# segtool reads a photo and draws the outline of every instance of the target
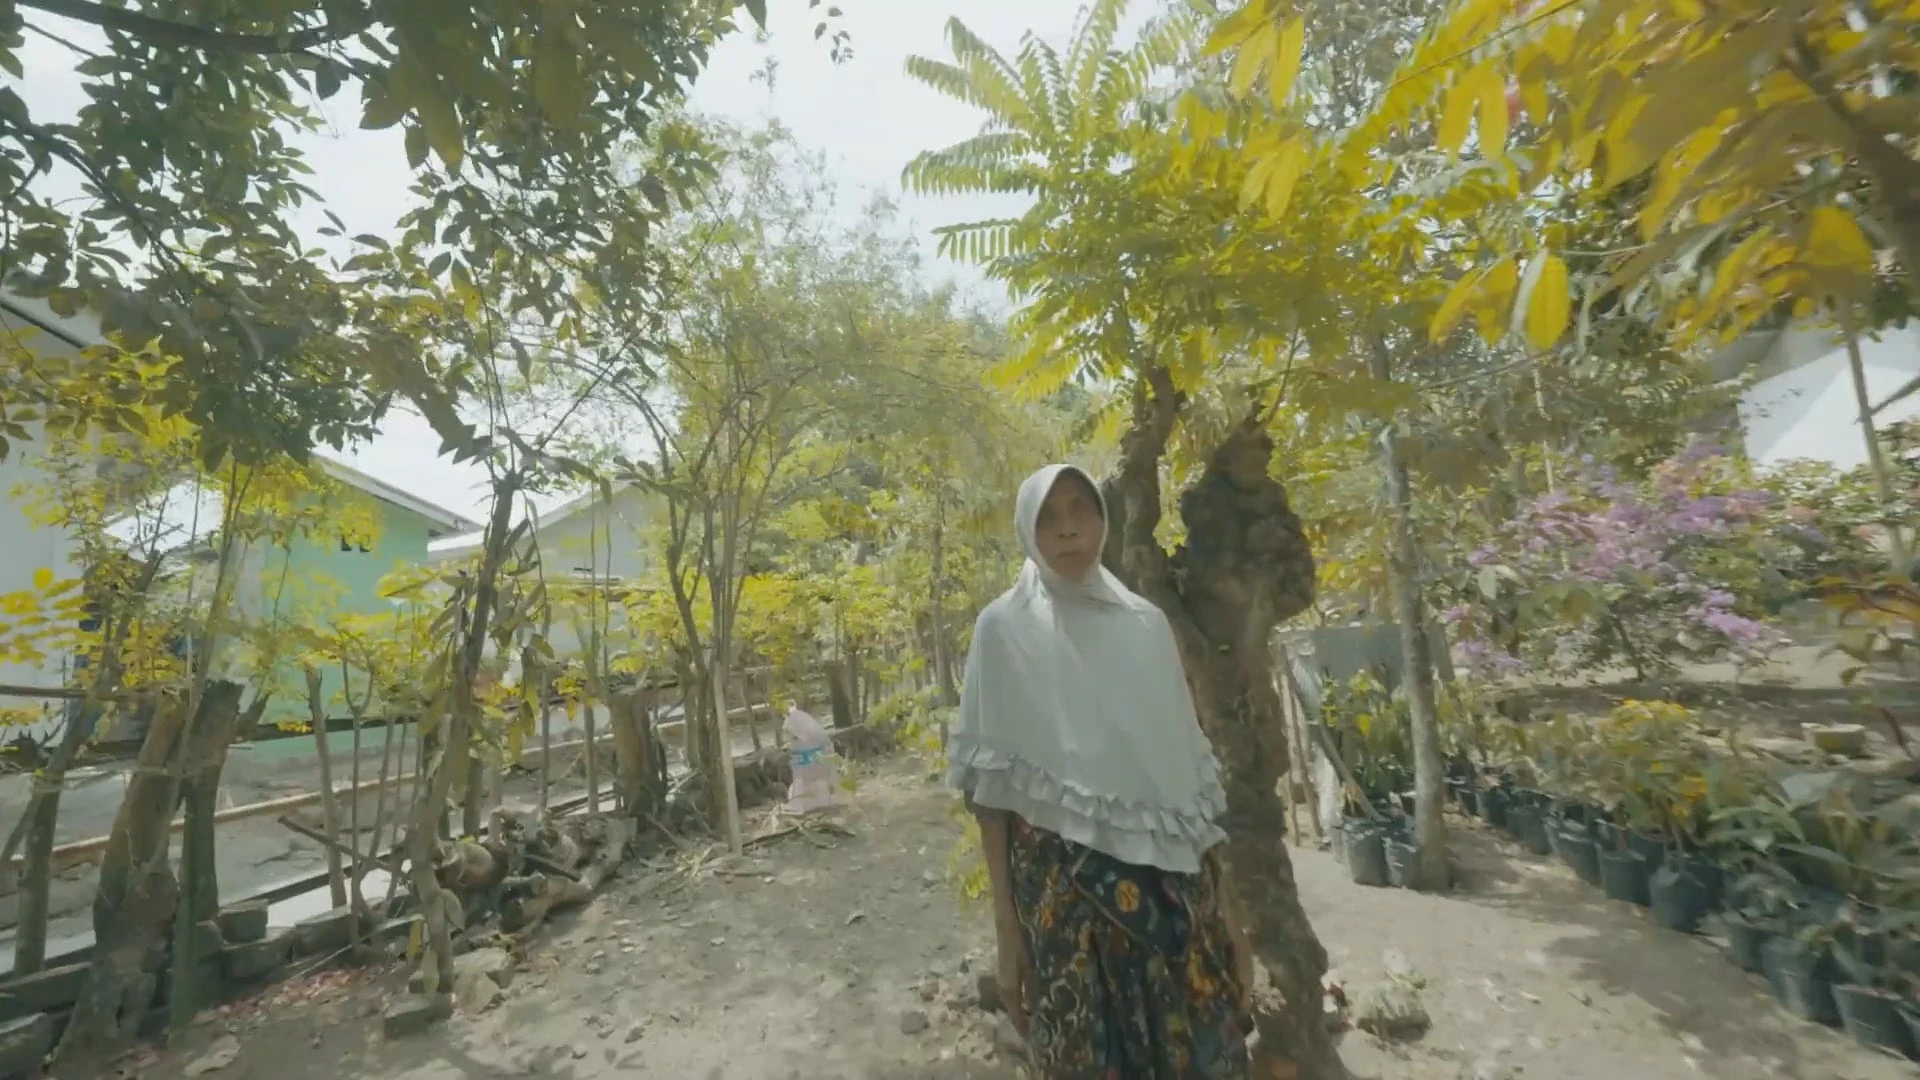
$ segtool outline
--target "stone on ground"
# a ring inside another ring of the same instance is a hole
[[[979,974],[976,983],[979,1007],[986,1012],[999,1012],[1004,1006],[996,975],[990,972]]]
[[[510,985],[514,970],[513,958],[505,949],[487,948],[473,951],[456,957],[453,966],[456,983],[465,975],[476,974],[487,978],[503,989]]]
[[[51,1048],[54,1034],[54,1020],[49,1014],[39,1013],[0,1023],[0,1076],[33,1076],[38,1074],[46,1055]]]
[[[485,1011],[499,1002],[503,994],[500,984],[486,974],[476,971],[471,971],[455,976],[455,996],[460,1013],[471,1015],[476,1015]]]
[[[208,1074],[225,1068],[233,1063],[239,1055],[241,1048],[238,1038],[231,1034],[223,1034],[201,1055],[185,1066],[182,1071],[183,1076],[191,1078]]]
[[[269,905],[267,901],[261,900],[233,904],[218,912],[217,920],[218,926],[224,940],[229,944],[261,941],[267,936]]]
[[[387,1007],[383,1016],[383,1032],[387,1038],[402,1038],[422,1032],[450,1016],[452,1004],[450,996],[439,994],[406,994],[395,998]]]
[[[1431,1027],[1431,1020],[1414,988],[1398,981],[1390,980],[1364,989],[1355,999],[1352,1012],[1353,1023],[1356,1028],[1384,1039],[1416,1039]]]
[[[900,1023],[900,1029],[903,1034],[914,1035],[922,1033],[928,1030],[930,1026],[930,1021],[926,1011],[919,1009],[911,1009],[902,1013]]]

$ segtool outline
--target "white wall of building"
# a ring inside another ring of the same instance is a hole
[[[65,530],[36,524],[31,508],[46,481],[38,425],[27,425],[31,438],[26,441],[10,441],[8,453],[0,463],[0,594],[32,590],[37,571],[49,569],[57,580],[78,576],[73,546]],[[0,305],[0,333],[6,347],[23,346],[42,356],[72,355],[70,344],[25,321],[8,308]],[[64,685],[65,657],[24,663],[0,657],[0,683],[41,687],[58,687]],[[39,700],[0,696],[0,708],[51,707]],[[36,734],[45,735],[48,725],[36,725]]]
[[[1866,443],[1860,429],[1847,353],[1836,331],[1802,328],[1782,335],[1765,365],[1780,372],[1755,384],[1742,394],[1739,408],[1748,455],[1757,465],[1772,466],[1799,459],[1824,461],[1845,470],[1867,463]],[[1877,340],[1863,339],[1860,344],[1869,400],[1876,405],[1920,374],[1920,321],[1882,331]],[[1920,393],[1893,404],[1874,418],[1877,426],[1920,418]]]

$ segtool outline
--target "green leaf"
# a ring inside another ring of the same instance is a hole
[[[415,98],[421,127],[432,149],[450,171],[457,171],[463,159],[465,144],[465,134],[462,128],[453,102],[438,79],[428,75],[421,80],[421,89]]]
[[[765,0],[744,0],[744,4],[755,23],[760,29],[765,30],[767,25],[767,12]]]
[[[575,130],[579,128],[586,95],[585,88],[577,57],[564,34],[557,25],[543,29],[536,42],[532,64],[532,82],[535,99],[550,121],[564,130]]]
[[[395,80],[390,72],[367,81],[363,88],[363,112],[360,127],[370,130],[383,130],[400,122],[406,114],[407,102],[394,85]]]

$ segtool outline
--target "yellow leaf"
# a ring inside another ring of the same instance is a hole
[[[1279,159],[1279,148],[1275,147],[1263,153],[1250,148],[1247,156],[1253,160],[1243,181],[1239,201],[1240,208],[1244,211],[1263,199],[1267,184]]]
[[[1474,303],[1480,336],[1489,344],[1496,343],[1505,332],[1518,275],[1514,261],[1509,256],[1488,269]]]
[[[1249,3],[1219,21],[1209,35],[1204,48],[1204,54],[1210,56],[1217,55],[1243,43],[1259,29],[1267,19],[1263,4]]]
[[[1466,310],[1468,304],[1487,272],[1483,269],[1469,272],[1453,285],[1437,309],[1430,325],[1430,340],[1436,344],[1449,336]]]
[[[1870,277],[1875,269],[1872,246],[1851,215],[1834,206],[1819,206],[1809,213],[1802,257],[1810,267]]]
[[[1537,351],[1544,351],[1557,342],[1567,327],[1571,310],[1566,267],[1557,255],[1543,251],[1532,260],[1527,271],[1529,286],[1526,292],[1526,308],[1523,321],[1528,344]]]
[[[1772,234],[1763,228],[1747,236],[1722,258],[1714,273],[1713,283],[1701,306],[1701,317],[1703,321],[1712,317],[1714,311],[1725,297],[1736,287],[1760,247],[1772,238]]]
[[[1269,219],[1275,222],[1282,220],[1290,203],[1291,195],[1304,166],[1306,155],[1303,141],[1297,139],[1290,142],[1274,155],[1278,159],[1272,168],[1265,192],[1265,208]]]
[[[1479,96],[1479,86],[1485,67],[1471,68],[1459,78],[1449,92],[1444,102],[1436,133],[1436,147],[1450,156],[1456,153],[1466,138]]]
[[[1636,119],[1652,99],[1644,94],[1636,93],[1625,102],[1608,122],[1604,135],[1606,151],[1604,175],[1602,181],[1603,188],[1610,188],[1641,173],[1652,163],[1658,151],[1642,147],[1631,137]]]
[[[1479,139],[1481,154],[1489,159],[1503,157],[1508,136],[1509,124],[1504,81],[1497,70],[1490,67],[1487,75],[1481,80],[1479,104]]]
[[[1523,110],[1532,123],[1537,126],[1544,126],[1551,109],[1551,104],[1545,82],[1524,79],[1519,85],[1519,89]]]
[[[1271,69],[1268,73],[1268,87],[1271,104],[1277,109],[1283,106],[1296,80],[1300,67],[1304,41],[1304,25],[1302,20],[1296,17],[1285,24],[1279,33]]]
[[[1280,32],[1277,26],[1269,24],[1258,29],[1243,42],[1233,64],[1230,75],[1230,87],[1235,96],[1244,96],[1250,91],[1261,72],[1265,69],[1279,44]]]
[[[54,581],[54,572],[51,568],[42,567],[35,570],[32,575],[32,583],[35,590],[44,591],[51,587]]]

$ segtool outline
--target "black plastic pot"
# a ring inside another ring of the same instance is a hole
[[[1459,803],[1462,810],[1470,816],[1479,816],[1481,812],[1481,793],[1470,786],[1460,788],[1459,797]]]
[[[1552,816],[1562,821],[1585,828],[1591,825],[1593,815],[1591,806],[1577,799],[1565,798],[1555,798],[1552,802]]]
[[[1748,920],[1744,917],[1732,916],[1725,919],[1725,927],[1728,937],[1728,955],[1730,960],[1743,971],[1759,973],[1763,970],[1763,950],[1766,943],[1773,935],[1771,928]]]
[[[1385,848],[1386,872],[1388,884],[1397,888],[1406,888],[1414,875],[1418,857],[1418,850],[1411,842],[1396,839],[1386,841]]]
[[[1495,788],[1481,792],[1479,798],[1480,812],[1489,825],[1495,828],[1506,828],[1509,805],[1508,793],[1501,789]]]
[[[1707,912],[1720,911],[1724,902],[1726,874],[1721,866],[1706,856],[1694,854],[1685,856],[1682,863],[1685,872],[1701,884],[1704,892],[1704,901]]]
[[[1665,860],[1666,852],[1665,843],[1661,838],[1637,831],[1627,831],[1627,848],[1637,854],[1651,867],[1657,867]]]
[[[1597,843],[1605,850],[1620,850],[1625,846],[1624,837],[1626,830],[1609,821],[1601,820],[1592,823],[1591,830]]]
[[[1763,969],[1770,988],[1781,1005],[1802,1018],[1826,1024],[1837,1024],[1840,1018],[1835,997],[1830,961],[1823,953],[1792,937],[1776,936],[1766,943],[1762,950]]]
[[[1900,1011],[1901,999],[1894,993],[1867,986],[1841,984],[1833,987],[1833,994],[1842,1026],[1855,1041],[1870,1048],[1882,1048],[1901,1054],[1910,1054],[1914,1048],[1913,1038]]]
[[[1383,829],[1371,823],[1357,823],[1349,821],[1346,827],[1347,868],[1351,879],[1357,884],[1380,887],[1388,885],[1388,870],[1385,847],[1386,841]]]
[[[1347,861],[1347,856],[1345,830],[1345,821],[1333,823],[1328,832],[1330,850],[1338,862],[1344,866]]]
[[[1911,1056],[1920,1057],[1920,1005],[1909,1002],[1900,1005],[1897,1010],[1900,1018],[1907,1028]]]
[[[1536,855],[1546,855],[1552,851],[1547,826],[1538,805],[1516,805],[1508,810],[1510,829],[1522,845]]]
[[[1601,873],[1596,842],[1582,832],[1564,828],[1555,833],[1554,840],[1561,858],[1570,866],[1581,880],[1592,886],[1598,887],[1601,883]]]
[[[1647,906],[1650,902],[1648,891],[1649,866],[1643,859],[1633,851],[1599,851],[1598,858],[1602,889],[1607,898]]]
[[[1653,918],[1661,926],[1684,933],[1694,933],[1707,913],[1706,888],[1685,869],[1668,864],[1661,866],[1650,875],[1647,889]]]

